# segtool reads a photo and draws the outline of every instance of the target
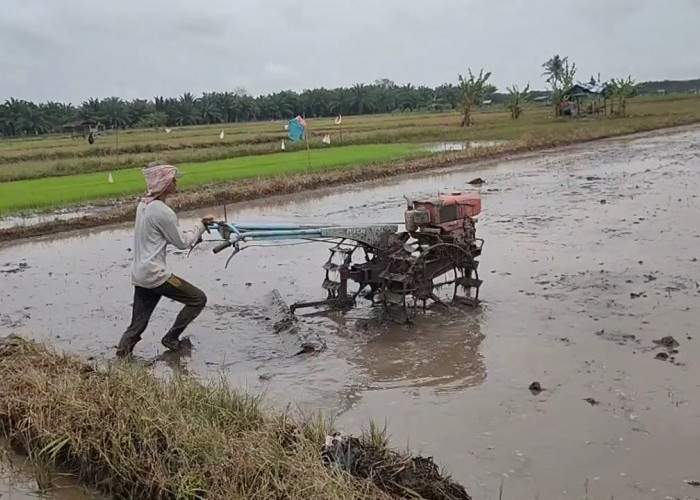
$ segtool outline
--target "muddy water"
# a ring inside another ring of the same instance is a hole
[[[7,451],[7,445],[0,438],[0,443],[3,447],[0,453],[0,498],[5,500],[106,500],[105,497],[77,485],[72,476],[54,472],[49,474],[38,470],[24,458]]]
[[[211,255],[211,245],[198,247],[189,258],[182,252],[168,257],[176,273],[206,289],[210,304],[189,330],[196,350],[187,357],[162,356],[158,341],[176,314],[179,305],[163,300],[136,354],[157,360],[158,370],[182,369],[201,377],[221,372],[240,387],[268,393],[276,404],[294,402],[305,408],[321,408],[337,416],[339,426],[354,433],[371,418],[388,423],[394,444],[436,456],[478,498],[497,498],[502,480],[505,498],[585,498],[658,499],[700,496],[700,490],[683,481],[699,478],[700,438],[700,334],[696,326],[700,317],[700,231],[697,186],[700,181],[700,127],[675,132],[605,142],[469,169],[460,169],[227,207],[229,217],[238,220],[273,220],[303,222],[400,222],[406,195],[417,197],[443,191],[476,189],[466,183],[476,176],[487,180],[481,188],[484,210],[477,227],[486,242],[481,262],[483,308],[441,316],[428,312],[412,329],[375,324],[377,313],[364,306],[350,313],[303,318],[323,334],[329,349],[313,357],[294,357],[288,340],[274,335],[257,308],[267,292],[276,287],[287,301],[321,299],[322,265],[329,253],[324,244],[247,248],[223,268],[227,254]],[[0,332],[22,331],[66,349],[108,360],[129,318],[131,298],[129,279],[131,237],[130,224],[0,249]],[[666,350],[652,341],[671,334],[680,344],[666,361],[655,357]],[[527,386],[538,380],[545,390],[533,395]]]

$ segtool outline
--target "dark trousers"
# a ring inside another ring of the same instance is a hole
[[[177,316],[173,325],[164,338],[176,341],[186,328],[200,313],[206,304],[207,298],[204,292],[195,286],[173,274],[164,284],[152,289],[135,286],[131,323],[122,336],[118,346],[117,355],[123,355],[130,354],[135,346],[141,339],[141,335],[145,330],[152,314],[160,299],[164,296],[185,305]]]

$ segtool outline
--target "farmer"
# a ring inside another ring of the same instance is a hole
[[[182,347],[179,337],[185,329],[200,313],[206,304],[207,298],[203,291],[171,273],[166,266],[166,247],[168,243],[183,250],[197,243],[205,231],[205,226],[214,220],[208,216],[187,230],[180,229],[176,214],[165,202],[168,196],[176,192],[176,179],[182,175],[177,168],[160,161],[150,163],[143,171],[149,192],[139,202],[136,215],[131,280],[134,287],[134,296],[131,323],[123,334],[117,349],[117,357],[130,356],[135,346],[139,341],[158,302],[163,296],[184,304],[184,308],[180,311],[171,328],[161,340],[162,345],[171,350],[176,351]]]

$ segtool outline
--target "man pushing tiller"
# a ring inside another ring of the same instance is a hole
[[[179,337],[185,329],[200,313],[206,304],[207,298],[202,290],[171,273],[166,264],[166,246],[170,244],[182,250],[189,248],[198,242],[205,230],[205,225],[212,223],[213,218],[207,217],[196,223],[192,229],[186,230],[180,229],[177,217],[173,210],[165,204],[166,198],[176,192],[177,180],[182,175],[176,167],[158,161],[150,163],[143,171],[146,180],[148,191],[138,204],[135,223],[133,258],[131,278],[134,289],[134,297],[131,322],[122,336],[117,349],[117,357],[130,356],[146,328],[153,312],[159,301],[164,296],[185,305],[178,314],[171,328],[161,340],[162,345],[171,350],[176,351],[182,347]]]

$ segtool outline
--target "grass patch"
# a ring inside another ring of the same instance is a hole
[[[242,157],[225,160],[194,164],[178,165],[185,174],[177,183],[184,189],[209,184],[249,178],[276,176],[335,168],[350,165],[359,165],[430,154],[416,145],[396,144],[353,146],[311,151],[311,170],[306,151],[301,151],[249,157]],[[96,173],[0,183],[0,214],[47,207],[56,207],[73,203],[137,195],[145,192],[145,182],[140,168],[113,172],[114,183],[110,184],[106,173]]]
[[[260,399],[235,392],[222,382],[203,385],[183,376],[161,381],[136,365],[119,363],[105,369],[85,364],[76,357],[61,354],[28,340],[13,335],[0,340],[0,427],[14,445],[23,449],[34,463],[63,467],[78,477],[81,482],[118,498],[183,499],[279,498],[290,499],[370,499],[393,498],[470,499],[466,490],[439,472],[431,460],[390,451],[385,434],[373,426],[359,438],[348,438],[342,447],[324,447],[329,430],[321,418],[295,418],[288,412],[277,413],[265,408]]]

